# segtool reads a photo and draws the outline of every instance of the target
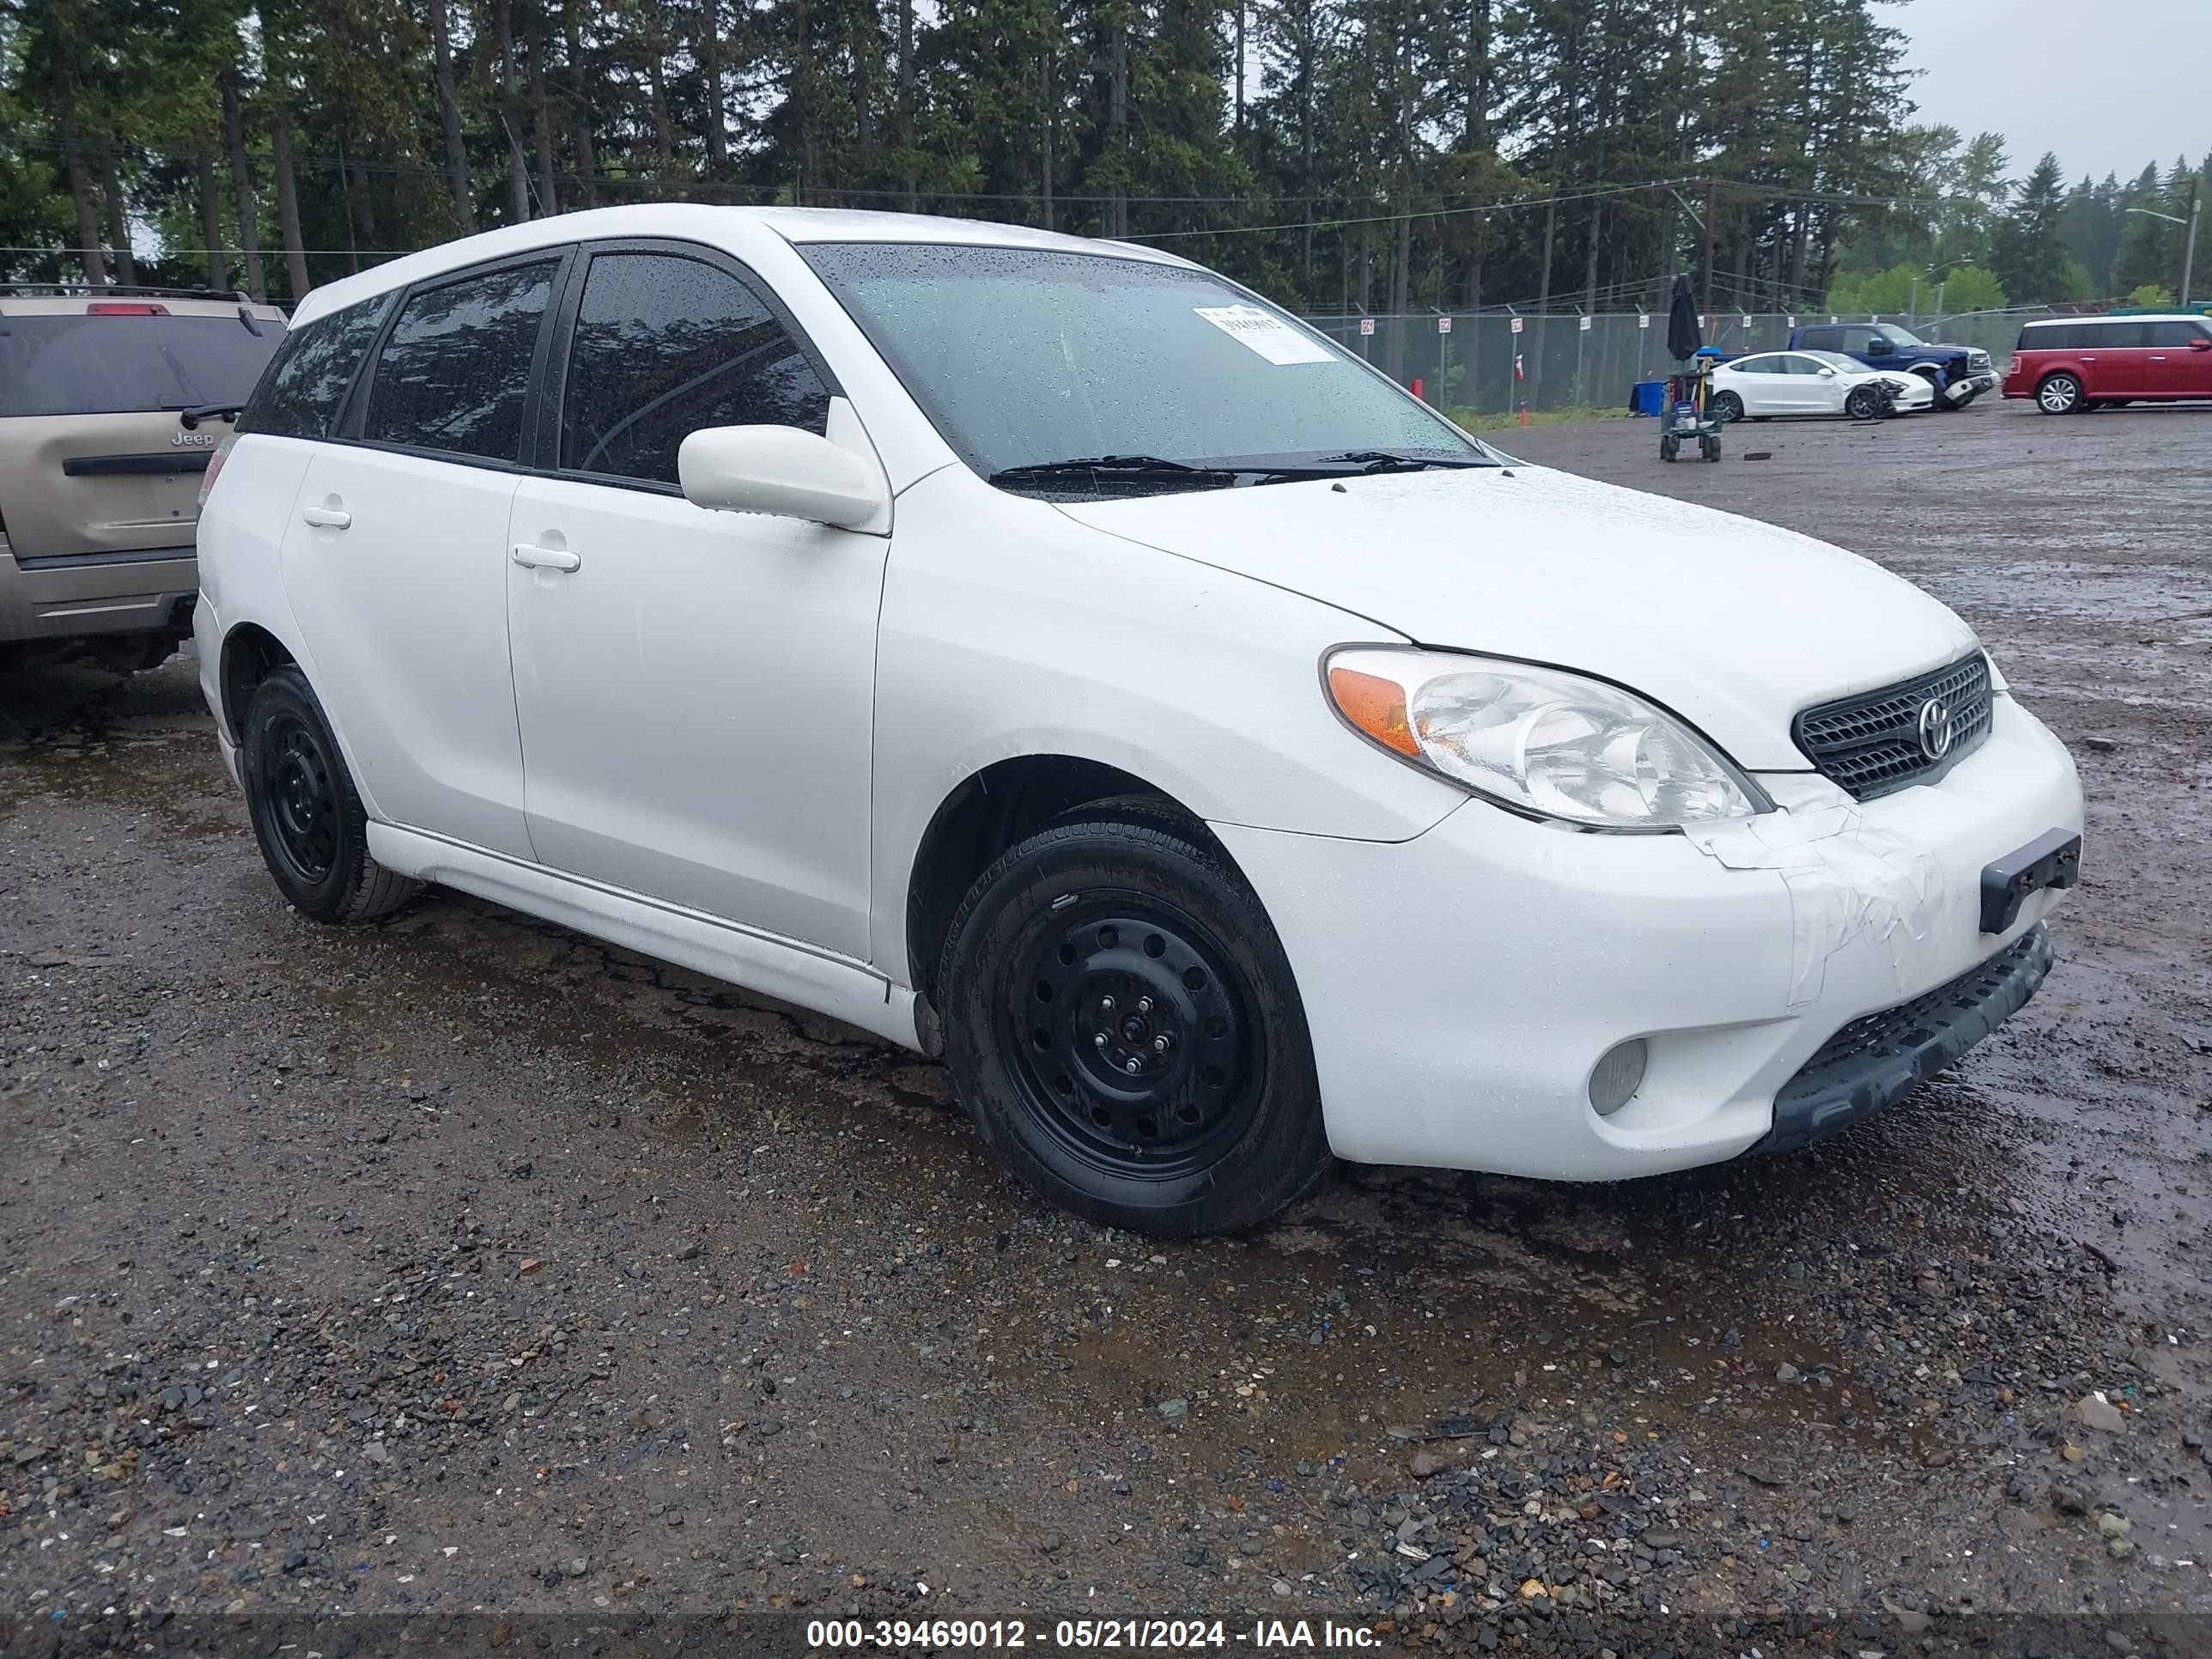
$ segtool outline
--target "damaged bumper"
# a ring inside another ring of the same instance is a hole
[[[1997,956],[1946,985],[1893,1008],[1855,1020],[1838,1033],[1776,1095],[1772,1129],[1751,1150],[1755,1153],[1793,1152],[1826,1138],[1893,1103],[1960,1058],[2027,1003],[2046,977],[2056,958],[2046,930],[2039,924]]]
[[[1940,781],[1861,805],[1810,773],[1760,777],[1784,811],[1686,835],[1594,836],[1528,822],[1474,801],[1416,840],[1389,845],[1214,826],[1275,920],[1297,975],[1310,1030],[1332,1145],[1345,1158],[1571,1179],[1625,1178],[1731,1158],[1790,1131],[1778,1101],[1845,1028],[1972,975],[2028,939],[2063,895],[2053,885],[2025,893],[2001,933],[1982,931],[1984,871],[2053,830],[2081,834],[2081,799],[2070,757],[2038,720],[2004,696],[1986,742]],[[1649,1049],[1644,1080],[1625,1107],[1602,1116],[1589,1103],[1590,1073],[1615,1044],[1640,1036]],[[1990,1026],[2026,1000],[1986,1002]],[[1916,1057],[1918,1076],[1964,1049]]]

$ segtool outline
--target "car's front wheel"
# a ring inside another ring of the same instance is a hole
[[[1331,1164],[1305,1018],[1286,957],[1257,898],[1203,830],[1139,804],[1119,803],[1052,824],[1010,850],[975,883],[956,916],[938,980],[945,998],[947,1054],[957,1090],[984,1138],[1025,1183],[1053,1203],[1097,1221],[1162,1237],[1231,1231],[1257,1224],[1316,1183]]]
[[[1711,401],[1711,412],[1716,420],[1723,423],[1735,422],[1745,419],[1746,409],[1740,395],[1731,391],[1723,391],[1715,394]]]
[[[2082,382],[2071,373],[2061,372],[2048,376],[2039,384],[2037,392],[2038,406],[2045,414],[2068,415],[2083,411],[2086,401]]]
[[[1886,411],[1885,402],[1880,392],[1871,386],[1863,385],[1852,389],[1846,399],[1845,410],[1850,418],[1857,422],[1867,422],[1881,419]]]
[[[240,770],[251,819],[265,863],[285,899],[310,919],[328,923],[365,922],[393,910],[419,890],[421,883],[385,869],[370,856],[367,845],[368,817],[319,702],[301,672],[289,665],[276,669],[254,691],[240,726]]]

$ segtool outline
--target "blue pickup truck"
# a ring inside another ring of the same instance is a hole
[[[1876,368],[1905,370],[1929,380],[1935,388],[1936,410],[1961,410],[1999,383],[1988,352],[1962,345],[1927,343],[1900,325],[1888,323],[1843,323],[1808,325],[1795,331],[1790,349],[1838,351]]]

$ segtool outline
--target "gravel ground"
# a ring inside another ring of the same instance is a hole
[[[1660,466],[1649,422],[1509,434],[1528,459],[1731,507],[1866,550],[1959,608],[2081,759],[2093,826],[2083,886],[2055,928],[2063,962],[2039,1000],[1947,1079],[1812,1152],[1602,1188],[1356,1168],[1254,1237],[1164,1246],[1073,1223],[1029,1200],[980,1149],[938,1069],[835,1025],[465,898],[436,892],[380,927],[332,933],[281,907],[219,763],[188,663],[127,680],[65,670],[0,681],[0,1654],[101,1644],[168,1618],[171,1644],[346,1617],[356,1632],[430,1630],[462,1646],[607,1642],[649,1618],[709,1649],[753,1615],[1027,1619],[1036,1646],[1060,1617],[1201,1616],[1248,1638],[1260,1619],[1334,1620],[1423,1649],[1617,1654],[1928,1650],[1972,1638],[1996,1652],[2212,1652],[2212,1378],[2203,1264],[2212,1211],[2212,907],[2205,848],[2212,625],[2202,556],[2212,504],[2204,412],[2116,412],[2067,422],[1988,407],[1878,427],[1739,428],[1723,466]]]

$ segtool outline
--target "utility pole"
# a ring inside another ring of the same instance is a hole
[[[1702,286],[1701,314],[1710,318],[1712,314],[1712,293],[1714,268],[1716,181],[1710,177],[1705,181],[1704,220],[1702,240]]]
[[[2181,306],[2185,309],[2190,305],[2197,237],[2202,210],[2203,176],[2192,179],[2180,298]]]

